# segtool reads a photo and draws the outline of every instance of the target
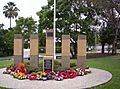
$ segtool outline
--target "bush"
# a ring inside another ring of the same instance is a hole
[[[77,65],[74,63],[70,63],[70,67],[75,67]]]
[[[29,74],[33,72],[37,72],[42,70],[42,68],[41,67],[35,68],[35,67],[30,65],[30,63],[26,63],[26,66],[25,67],[27,71]]]

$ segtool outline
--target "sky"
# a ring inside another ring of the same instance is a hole
[[[31,17],[33,17],[35,21],[38,21],[39,18],[38,17],[36,14],[36,12],[40,11],[41,10],[41,6],[43,6],[47,5],[47,0],[0,0],[0,24],[4,23],[2,24],[6,25],[3,27],[7,29],[8,27],[9,29],[9,26],[10,22],[8,18],[5,18],[4,14],[3,13],[3,6],[4,8],[5,4],[6,6],[9,1],[12,2],[13,2],[17,5],[15,6],[18,7],[20,11],[18,13],[18,17],[14,19],[12,19],[12,26],[13,28],[16,24],[15,23],[15,19],[17,19],[19,17],[26,17],[24,18],[29,17],[33,16]]]

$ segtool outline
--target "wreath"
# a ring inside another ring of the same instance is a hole
[[[34,72],[32,72],[28,77],[29,80],[35,80],[37,78],[37,74]]]
[[[67,79],[68,78],[68,74],[65,72],[60,72],[59,74],[61,77],[62,75],[64,79]]]
[[[75,78],[77,74],[75,74],[77,73],[72,70],[68,70],[66,71],[68,78]]]

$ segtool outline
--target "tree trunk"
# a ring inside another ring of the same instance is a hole
[[[102,53],[103,55],[104,53],[104,48],[105,44],[102,44],[102,51],[101,49]]]
[[[114,40],[112,46],[112,53],[114,56],[117,52],[117,39],[118,29],[115,30],[115,35]]]
[[[117,36],[116,34],[112,45],[112,53],[114,56],[117,52],[117,46],[116,48],[117,44]]]
[[[111,50],[110,45],[109,43],[108,45],[108,49],[107,47],[108,54],[109,54]]]
[[[77,42],[73,44],[75,45],[73,47],[74,49],[74,53],[73,58],[77,58]]]
[[[10,30],[11,28],[11,16],[10,18]]]
[[[112,53],[114,56],[117,52],[116,53],[117,50],[117,46],[116,48],[117,44],[117,40],[118,28],[119,24],[117,20],[115,20],[115,16],[113,8],[112,9],[112,18],[114,25],[114,30],[113,28],[114,32],[114,38],[112,46]]]
[[[70,53],[71,51],[72,58],[77,58],[77,42],[73,43],[72,41],[71,45],[72,47],[70,49]]]
[[[116,46],[115,38],[112,45],[112,54],[115,55],[116,53],[116,48],[115,44]]]
[[[74,55],[72,47],[70,47],[70,52],[73,58]]]

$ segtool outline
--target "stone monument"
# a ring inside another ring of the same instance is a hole
[[[47,30],[46,35],[46,56],[44,56],[43,67],[43,71],[48,70],[49,70],[53,71],[54,63],[53,54],[54,56],[54,43],[53,30],[51,29],[52,30]]]
[[[44,56],[43,65],[43,71],[49,70],[53,71],[54,67],[54,57],[53,59],[54,51],[54,43],[53,30],[47,30],[46,35],[46,55]],[[86,57],[86,35],[80,35],[78,36],[77,47],[77,67],[79,67],[83,69],[85,69],[86,65],[86,61],[85,63]],[[34,34],[30,35],[30,65],[36,67],[38,67],[39,59],[39,54],[38,50],[39,48],[38,41],[39,43],[38,39],[38,35]],[[21,34],[15,34],[14,37],[14,63],[16,67],[17,65],[18,67],[19,63],[23,63],[23,38]],[[66,67],[70,68],[70,35],[62,35],[62,59],[61,61],[62,67]]]
[[[23,38],[21,34],[15,34],[14,37],[14,63],[16,67],[17,65],[18,67],[19,63],[23,63]]]
[[[30,65],[36,67],[38,67],[39,60],[38,56],[39,58],[39,54],[38,49],[39,49],[38,45],[39,47],[38,42],[38,35],[37,34],[34,34],[30,35]]]
[[[62,59],[61,64],[62,62],[62,67],[68,67],[69,69],[70,65],[70,35],[62,35]]]
[[[85,69],[86,65],[86,61],[85,63],[86,57],[86,35],[80,35],[78,36],[77,47],[77,67],[79,67],[83,69]]]

